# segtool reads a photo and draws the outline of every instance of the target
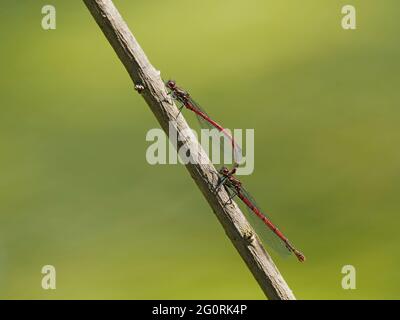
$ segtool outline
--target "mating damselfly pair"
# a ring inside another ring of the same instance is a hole
[[[168,80],[166,85],[173,99],[179,103],[180,107],[180,112],[184,107],[196,114],[202,127],[216,129],[223,134],[228,141],[232,149],[234,163],[233,169],[229,170],[228,168],[224,167],[219,170],[220,182],[217,188],[224,186],[232,199],[237,196],[245,205],[249,212],[249,218],[254,221],[254,218],[263,223],[263,230],[257,230],[262,236],[263,240],[277,252],[284,255],[289,254],[294,254],[300,262],[305,261],[305,256],[293,246],[282,232],[274,225],[269,217],[267,217],[256,203],[254,199],[246,189],[242,185],[242,183],[233,175],[235,174],[241,158],[241,151],[240,147],[235,141],[230,132],[209,116],[200,105],[193,100],[188,92],[177,86],[176,81]]]

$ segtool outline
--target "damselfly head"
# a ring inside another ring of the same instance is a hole
[[[173,80],[168,80],[166,84],[166,85],[169,89],[174,90],[176,87],[176,82]]]
[[[219,173],[224,174],[222,175],[227,175],[229,173],[229,169],[226,167],[222,167],[219,171]]]

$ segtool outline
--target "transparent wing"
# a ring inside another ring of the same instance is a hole
[[[263,222],[261,218],[257,216],[255,212],[242,200],[242,201],[246,207],[248,215],[246,215],[249,219],[249,221],[252,225],[263,242],[265,244],[282,256],[287,256],[291,254],[291,251],[287,248],[285,243],[274,233],[270,227]],[[257,208],[259,212],[263,214],[268,220],[272,222],[270,218],[263,212],[249,192],[242,187],[241,192],[242,196],[248,200],[253,206]]]
[[[197,109],[198,113],[196,111],[195,113],[201,127],[208,130],[217,129],[218,132],[222,133],[224,139],[224,143],[220,143],[219,148],[224,151],[219,154],[226,154],[226,151],[231,154],[231,157],[235,163],[240,163],[242,158],[242,150],[238,144],[237,144],[232,136],[228,131],[213,120],[212,119],[197,102],[190,98],[190,102],[195,109]],[[217,139],[213,139],[213,141],[221,141]]]
[[[211,124],[211,123],[196,113],[196,116],[198,120],[200,127],[206,129],[212,129],[216,127]],[[190,101],[193,107],[197,109],[200,113],[204,115],[208,118],[211,119],[204,109],[200,106],[197,102],[190,98]]]

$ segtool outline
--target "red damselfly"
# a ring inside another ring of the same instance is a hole
[[[195,113],[200,123],[203,128],[212,129],[216,129],[223,134],[228,141],[232,148],[234,167],[237,167],[241,159],[242,155],[242,151],[239,145],[235,141],[231,134],[227,130],[214,120],[201,108],[199,104],[194,101],[191,97],[188,92],[177,86],[175,81],[171,80],[166,81],[166,85],[172,95],[173,98],[181,104],[181,106],[179,109],[179,114],[184,107],[190,110]]]
[[[305,256],[292,245],[286,237],[272,222],[263,212],[252,197],[245,189],[240,182],[234,175],[236,168],[230,170],[224,166],[219,172],[220,174],[220,182],[216,189],[223,185],[225,186],[232,200],[237,195],[246,206],[250,214],[250,218],[255,217],[257,221],[262,221],[265,232],[263,231],[259,233],[265,237],[264,241],[280,254],[288,254],[293,253],[297,258],[301,262],[305,261]]]

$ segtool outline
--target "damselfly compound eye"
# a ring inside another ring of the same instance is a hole
[[[170,89],[174,89],[176,86],[176,85],[175,81],[171,80],[170,79],[167,83],[167,85]]]

